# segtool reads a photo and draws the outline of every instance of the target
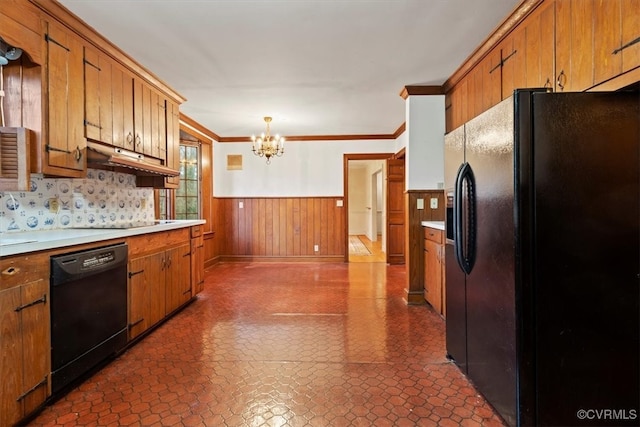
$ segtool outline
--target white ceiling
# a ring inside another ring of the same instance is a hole
[[[264,131],[263,115],[273,116],[272,132],[288,135],[392,134],[405,120],[405,101],[398,95],[405,85],[441,85],[522,0],[63,0],[60,2],[187,99],[181,107],[182,112],[222,137],[245,136]]]

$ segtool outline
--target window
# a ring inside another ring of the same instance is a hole
[[[186,143],[180,145],[180,183],[175,195],[175,219],[199,219],[201,216],[199,211],[200,203],[199,197],[200,193],[200,155],[199,144]]]

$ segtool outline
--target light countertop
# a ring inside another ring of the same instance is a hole
[[[159,221],[153,225],[124,229],[109,228],[105,229],[76,229],[70,228],[50,230],[34,231],[8,232],[0,233],[0,257],[27,253],[102,241],[158,232],[166,231],[204,224],[206,220],[171,220],[169,221]]]
[[[436,229],[445,231],[445,222],[443,221],[422,221],[421,224],[422,226]]]

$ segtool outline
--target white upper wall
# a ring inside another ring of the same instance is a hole
[[[267,166],[265,158],[259,158],[252,153],[250,142],[242,143],[214,143],[213,185],[215,197],[304,197],[343,196],[343,155],[359,153],[394,153],[398,151],[397,140],[353,140],[349,141],[300,141],[286,142],[284,156],[271,159],[271,164]],[[243,158],[243,170],[227,170],[226,163],[228,154],[241,154]]]
[[[444,145],[445,123],[445,104],[444,95],[422,95],[418,96],[409,96],[406,101],[406,130],[403,135],[407,138],[406,147],[406,190],[429,190],[443,188],[444,176]]]

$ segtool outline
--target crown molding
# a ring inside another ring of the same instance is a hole
[[[216,141],[220,141],[221,137],[216,134],[203,126],[202,125],[186,115],[180,111],[179,116],[180,123],[185,125],[210,138]]]
[[[406,85],[401,91],[399,95],[406,100],[409,96],[420,95],[444,95],[445,93],[442,86],[428,85]]]

